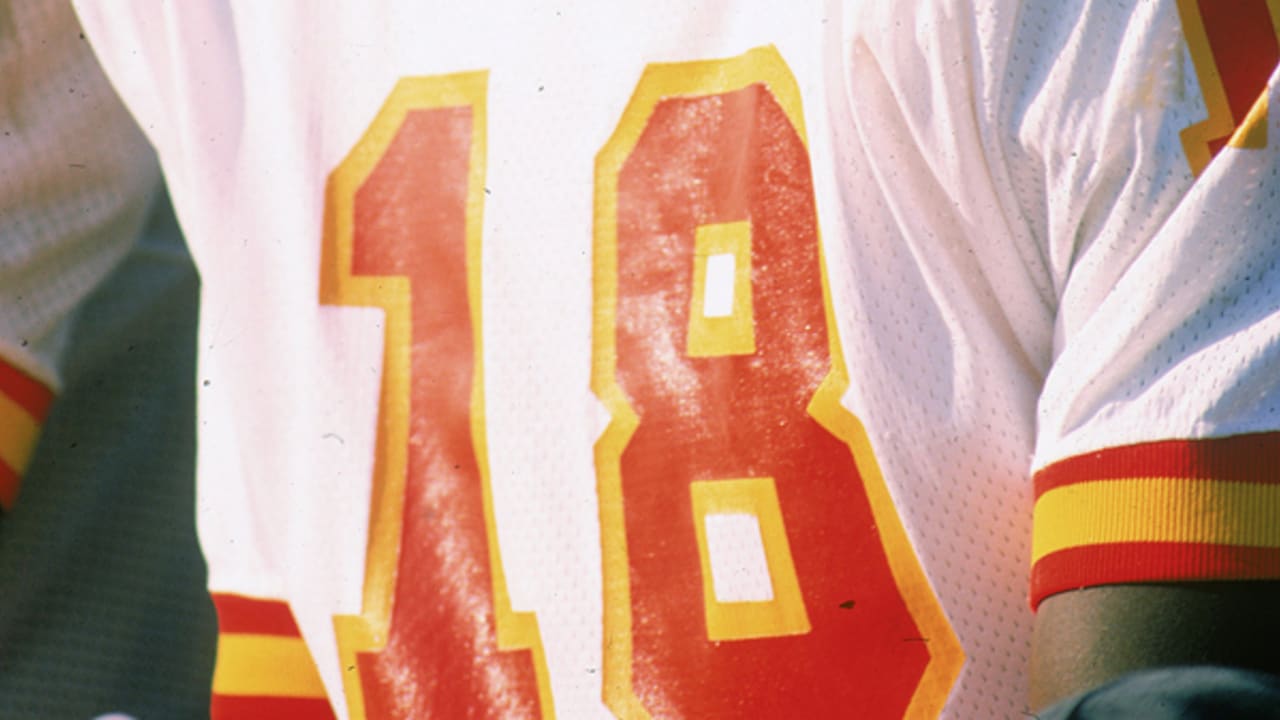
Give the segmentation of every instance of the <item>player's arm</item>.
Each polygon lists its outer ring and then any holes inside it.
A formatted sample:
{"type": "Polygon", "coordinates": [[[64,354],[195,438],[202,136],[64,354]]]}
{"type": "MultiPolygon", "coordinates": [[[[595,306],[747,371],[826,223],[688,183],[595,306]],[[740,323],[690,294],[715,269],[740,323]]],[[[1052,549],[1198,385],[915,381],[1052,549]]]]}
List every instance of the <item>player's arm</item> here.
{"type": "MultiPolygon", "coordinates": [[[[1172,92],[1156,102],[1158,125],[1137,109],[1109,142],[1154,126],[1176,129],[1188,162],[1200,175],[1168,210],[1127,224],[1128,229],[1151,219],[1152,234],[1122,233],[1140,241],[1131,260],[1107,249],[1124,241],[1096,241],[1074,257],[1059,309],[1058,355],[1046,381],[1038,412],[1031,600],[1036,609],[1030,700],[1035,709],[1137,670],[1178,665],[1215,665],[1280,673],[1280,452],[1280,297],[1274,291],[1280,284],[1280,218],[1273,216],[1280,172],[1279,107],[1273,30],[1280,22],[1262,3],[1238,3],[1201,16],[1201,3],[1178,3],[1177,12],[1142,27],[1167,27],[1166,45],[1191,55],[1198,89],[1206,107],[1186,108],[1172,92]],[[1209,36],[1229,28],[1257,28],[1256,46],[1239,59],[1217,58],[1209,36]],[[1115,282],[1099,280],[1107,267],[1119,268],[1115,282]]],[[[1124,185],[1087,185],[1122,215],[1122,193],[1137,186],[1138,208],[1170,185],[1154,171],[1129,174],[1124,185]]],[[[1148,144],[1137,159],[1176,158],[1171,139],[1148,144]]],[[[1110,88],[1125,88],[1131,74],[1116,71],[1110,88]]],[[[1117,55],[1122,62],[1135,56],[1132,48],[1117,55]]]]}
{"type": "Polygon", "coordinates": [[[1037,614],[1031,671],[1031,704],[1036,710],[1134,671],[1155,667],[1194,665],[1215,665],[1253,669],[1280,675],[1280,581],[1222,581],[1101,586],[1060,593],[1042,601],[1037,614]]]}
{"type": "MultiPolygon", "coordinates": [[[[1216,665],[1280,673],[1280,497],[1280,294],[1280,235],[1271,198],[1280,190],[1280,147],[1273,118],[1260,114],[1254,121],[1269,123],[1271,140],[1222,150],[1100,302],[1068,330],[1040,400],[1036,462],[1031,601],[1037,609],[1031,673],[1031,701],[1034,709],[1136,670],[1177,665],[1216,665]]],[[[1268,94],[1272,116],[1280,103],[1274,78],[1268,94]]]]}

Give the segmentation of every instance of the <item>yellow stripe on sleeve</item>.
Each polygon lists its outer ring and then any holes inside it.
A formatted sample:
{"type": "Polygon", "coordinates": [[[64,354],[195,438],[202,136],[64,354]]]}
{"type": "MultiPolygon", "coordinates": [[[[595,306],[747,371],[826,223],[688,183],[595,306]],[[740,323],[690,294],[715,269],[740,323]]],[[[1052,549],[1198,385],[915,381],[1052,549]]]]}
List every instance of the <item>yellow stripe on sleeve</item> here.
{"type": "Polygon", "coordinates": [[[250,695],[307,698],[326,698],[325,688],[302,638],[252,634],[223,633],[219,635],[217,660],[213,680],[213,693],[223,695],[250,695]]]}
{"type": "Polygon", "coordinates": [[[0,459],[16,472],[20,474],[25,470],[29,463],[34,450],[41,426],[24,408],[4,394],[0,392],[0,459]]]}
{"type": "Polygon", "coordinates": [[[1033,563],[1054,552],[1075,547],[1115,543],[1144,542],[1174,542],[1280,548],[1280,485],[1171,478],[1135,478],[1086,482],[1053,488],[1038,499],[1034,511],[1033,563]]]}

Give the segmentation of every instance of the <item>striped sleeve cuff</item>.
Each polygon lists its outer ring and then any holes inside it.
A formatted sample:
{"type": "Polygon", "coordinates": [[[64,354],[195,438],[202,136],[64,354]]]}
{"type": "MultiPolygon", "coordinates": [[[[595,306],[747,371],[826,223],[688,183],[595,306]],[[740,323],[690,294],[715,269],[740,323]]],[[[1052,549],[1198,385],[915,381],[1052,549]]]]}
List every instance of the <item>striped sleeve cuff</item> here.
{"type": "Polygon", "coordinates": [[[219,625],[218,647],[211,697],[211,720],[264,720],[280,718],[295,718],[299,720],[333,720],[334,716],[318,671],[288,605],[283,601],[252,598],[233,594],[213,593],[212,597],[217,612],[219,625]]]}
{"type": "Polygon", "coordinates": [[[0,507],[5,511],[11,510],[17,498],[21,479],[28,466],[41,429],[54,397],[53,392],[43,384],[5,361],[0,360],[0,507]]]}
{"type": "Polygon", "coordinates": [[[1036,474],[1030,601],[1033,609],[1047,596],[1063,591],[1104,584],[1208,580],[1280,579],[1280,433],[1273,432],[1203,440],[1171,440],[1114,448],[1069,458],[1046,467],[1036,474]]]}

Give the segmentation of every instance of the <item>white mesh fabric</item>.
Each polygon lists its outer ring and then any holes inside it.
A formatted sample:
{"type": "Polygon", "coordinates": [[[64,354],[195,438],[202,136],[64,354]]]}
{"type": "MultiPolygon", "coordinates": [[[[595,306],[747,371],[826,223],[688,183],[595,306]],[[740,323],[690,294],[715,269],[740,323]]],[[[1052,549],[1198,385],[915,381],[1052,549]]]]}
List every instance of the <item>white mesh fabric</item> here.
{"type": "MultiPolygon", "coordinates": [[[[1238,233],[1266,229],[1270,204],[1258,201],[1241,217],[1201,217],[1188,228],[1217,223],[1220,258],[1200,287],[1189,276],[1208,246],[1178,260],[1190,236],[1154,241],[1176,218],[1209,211],[1212,204],[1185,204],[1192,181],[1176,133],[1204,115],[1175,9],[1171,3],[831,3],[776,17],[764,6],[692,10],[677,2],[602,11],[586,2],[485,13],[469,5],[209,4],[82,4],[104,58],[162,152],[178,208],[205,273],[201,413],[202,533],[219,588],[287,594],[332,694],[341,686],[330,617],[358,600],[380,328],[376,312],[316,307],[325,177],[352,148],[399,77],[489,70],[483,254],[486,409],[494,511],[513,607],[538,613],[558,710],[576,717],[600,714],[600,543],[592,446],[604,422],[589,389],[593,165],[647,63],[727,57],[772,42],[795,74],[803,99],[832,292],[852,382],[846,401],[864,423],[907,532],[968,658],[944,713],[948,718],[1017,717],[1023,712],[1031,616],[1026,603],[1033,453],[1039,440],[1042,459],[1148,432],[1198,433],[1187,419],[1219,407],[1234,418],[1247,403],[1228,371],[1189,395],[1176,416],[1162,413],[1173,396],[1140,392],[1166,368],[1246,367],[1258,379],[1264,352],[1234,351],[1207,364],[1186,363],[1196,349],[1141,321],[1177,297],[1165,324],[1214,315],[1247,277],[1253,311],[1268,308],[1264,267],[1227,250],[1238,233]],[[1154,364],[1114,363],[1135,352],[1154,364]]],[[[1267,155],[1238,162],[1240,191],[1270,191],[1267,155]]],[[[1191,192],[1222,194],[1220,160],[1191,192]]]]}
{"type": "Polygon", "coordinates": [[[139,231],[158,174],[149,147],[101,71],[68,3],[19,0],[0,3],[0,354],[49,385],[57,385],[57,359],[66,341],[67,321],[75,307],[123,255],[139,231]]]}

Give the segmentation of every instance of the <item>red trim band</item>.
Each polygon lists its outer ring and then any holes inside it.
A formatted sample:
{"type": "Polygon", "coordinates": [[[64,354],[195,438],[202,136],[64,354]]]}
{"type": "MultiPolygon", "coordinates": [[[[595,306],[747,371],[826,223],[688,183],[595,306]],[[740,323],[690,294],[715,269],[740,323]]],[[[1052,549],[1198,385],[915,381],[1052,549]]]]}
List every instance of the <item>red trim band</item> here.
{"type": "Polygon", "coordinates": [[[1036,498],[1060,486],[1099,480],[1143,478],[1147,477],[1205,479],[1245,483],[1280,484],[1280,431],[1198,440],[1166,440],[1106,449],[1069,458],[1050,465],[1036,473],[1034,479],[1036,498]]]}
{"type": "Polygon", "coordinates": [[[0,509],[7,511],[11,510],[15,503],[21,484],[21,476],[2,459],[0,459],[0,509]]]}
{"type": "Polygon", "coordinates": [[[0,391],[29,413],[38,422],[43,422],[55,396],[51,389],[0,358],[0,391]]]}
{"type": "Polygon", "coordinates": [[[212,598],[217,610],[220,633],[256,634],[291,637],[300,637],[300,632],[288,604],[282,601],[251,598],[235,594],[211,593],[212,598]]]}
{"type": "Polygon", "coordinates": [[[335,715],[328,701],[324,699],[260,696],[235,696],[214,694],[211,699],[210,710],[210,720],[335,720],[335,715]]]}
{"type": "Polygon", "coordinates": [[[1280,548],[1269,548],[1179,543],[1140,542],[1075,547],[1048,555],[1034,565],[1031,576],[1031,605],[1034,610],[1044,598],[1057,593],[1096,585],[1134,583],[1265,579],[1280,578],[1280,548]]]}

